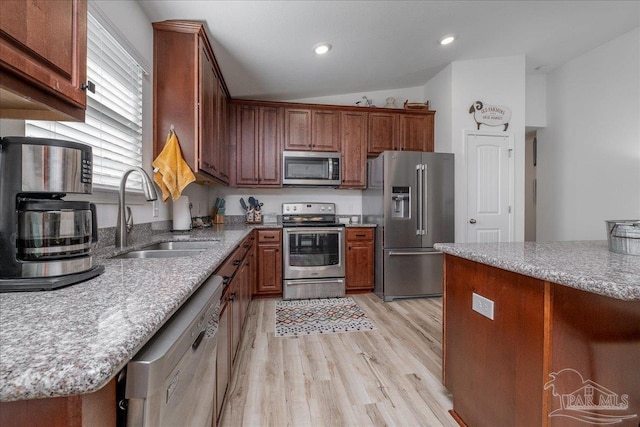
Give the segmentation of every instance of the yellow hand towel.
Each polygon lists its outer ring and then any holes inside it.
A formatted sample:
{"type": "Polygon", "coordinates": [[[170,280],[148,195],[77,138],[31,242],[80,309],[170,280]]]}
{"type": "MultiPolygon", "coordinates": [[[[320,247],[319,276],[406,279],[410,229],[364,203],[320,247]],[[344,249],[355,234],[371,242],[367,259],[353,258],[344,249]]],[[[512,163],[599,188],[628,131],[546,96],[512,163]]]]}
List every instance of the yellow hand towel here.
{"type": "Polygon", "coordinates": [[[166,202],[170,194],[174,201],[180,196],[185,187],[196,179],[192,171],[183,158],[178,139],[174,131],[171,131],[168,136],[164,148],[152,164],[154,168],[154,180],[162,190],[162,201],[166,202]]]}

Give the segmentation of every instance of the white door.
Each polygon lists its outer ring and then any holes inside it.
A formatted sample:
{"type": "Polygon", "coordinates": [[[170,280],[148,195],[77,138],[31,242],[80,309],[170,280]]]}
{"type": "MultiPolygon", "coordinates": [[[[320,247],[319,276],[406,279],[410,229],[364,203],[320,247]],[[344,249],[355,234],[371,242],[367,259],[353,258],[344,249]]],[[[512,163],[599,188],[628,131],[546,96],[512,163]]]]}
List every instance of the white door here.
{"type": "Polygon", "coordinates": [[[513,240],[513,176],[513,134],[500,134],[467,132],[466,137],[467,169],[466,238],[467,242],[489,243],[494,242],[507,242],[513,240]]]}

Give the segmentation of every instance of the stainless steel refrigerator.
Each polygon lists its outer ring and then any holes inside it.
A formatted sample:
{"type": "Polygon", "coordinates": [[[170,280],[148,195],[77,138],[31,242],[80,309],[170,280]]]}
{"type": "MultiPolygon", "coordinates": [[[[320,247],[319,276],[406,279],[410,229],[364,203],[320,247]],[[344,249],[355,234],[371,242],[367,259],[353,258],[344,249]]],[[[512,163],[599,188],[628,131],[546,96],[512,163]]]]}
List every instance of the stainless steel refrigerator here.
{"type": "Polygon", "coordinates": [[[407,151],[385,151],[376,158],[368,160],[368,187],[363,193],[363,221],[377,224],[375,256],[375,291],[385,302],[400,298],[443,295],[443,275],[442,254],[433,248],[434,243],[454,242],[454,155],[447,153],[413,152],[407,151]]]}

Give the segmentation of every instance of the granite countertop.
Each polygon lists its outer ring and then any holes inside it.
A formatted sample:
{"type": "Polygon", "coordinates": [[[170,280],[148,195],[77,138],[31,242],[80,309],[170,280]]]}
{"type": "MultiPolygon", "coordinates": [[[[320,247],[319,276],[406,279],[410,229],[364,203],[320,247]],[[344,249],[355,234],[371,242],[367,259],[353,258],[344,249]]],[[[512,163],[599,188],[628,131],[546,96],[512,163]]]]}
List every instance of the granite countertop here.
{"type": "Polygon", "coordinates": [[[451,243],[434,245],[435,248],[445,253],[547,281],[618,299],[632,301],[640,301],[640,256],[624,255],[610,252],[606,241],[575,241],[573,242],[525,242],[474,244],[457,244],[451,243]]]}
{"type": "MultiPolygon", "coordinates": [[[[195,256],[158,259],[106,259],[115,253],[113,247],[96,252],[96,263],[105,265],[105,273],[88,281],[52,291],[0,293],[0,401],[8,401],[83,394],[99,390],[111,380],[189,297],[214,271],[255,226],[230,226],[226,225],[193,231],[187,235],[169,233],[154,235],[150,242],[177,240],[205,240],[218,239],[218,245],[195,256]]],[[[264,225],[257,228],[270,228],[274,225],[264,225]]]]}

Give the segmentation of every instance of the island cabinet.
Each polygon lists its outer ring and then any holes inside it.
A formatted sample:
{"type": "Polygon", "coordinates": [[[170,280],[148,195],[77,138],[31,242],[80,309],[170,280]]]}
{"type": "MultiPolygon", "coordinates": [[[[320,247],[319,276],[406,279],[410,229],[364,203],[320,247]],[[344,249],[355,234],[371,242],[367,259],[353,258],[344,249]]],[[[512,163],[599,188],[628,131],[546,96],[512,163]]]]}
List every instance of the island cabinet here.
{"type": "Polygon", "coordinates": [[[367,184],[366,177],[367,143],[368,121],[368,113],[359,111],[343,111],[341,114],[341,120],[340,135],[342,146],[341,152],[342,154],[341,188],[356,188],[365,189],[367,184]]]}
{"type": "Polygon", "coordinates": [[[87,0],[45,1],[3,0],[0,4],[0,118],[10,118],[47,120],[84,121],[86,105],[86,94],[84,88],[86,81],[87,35],[87,0]]]}
{"type": "Polygon", "coordinates": [[[220,416],[229,382],[232,377],[236,354],[242,335],[243,327],[251,297],[253,262],[253,233],[244,239],[240,244],[215,272],[215,274],[222,276],[225,288],[222,294],[220,308],[220,317],[218,327],[216,370],[216,416],[220,416]]]}
{"type": "Polygon", "coordinates": [[[282,108],[265,106],[245,105],[234,105],[235,123],[235,162],[236,166],[235,185],[239,187],[281,187],[281,180],[282,132],[283,127],[282,118],[282,108]]]}
{"type": "Polygon", "coordinates": [[[158,155],[164,147],[167,136],[173,126],[180,143],[183,156],[196,176],[197,182],[229,184],[228,158],[229,154],[227,124],[228,116],[226,111],[229,95],[202,23],[195,21],[165,21],[154,23],[154,156],[158,155]]]}
{"type": "Polygon", "coordinates": [[[364,227],[357,227],[351,228],[347,227],[346,232],[345,245],[346,249],[345,260],[345,287],[347,293],[370,292],[374,286],[374,228],[364,227]]]}
{"type": "Polygon", "coordinates": [[[257,250],[257,273],[256,286],[254,290],[255,295],[261,297],[275,297],[282,296],[282,229],[260,229],[256,231],[258,235],[257,250]]]}
{"type": "Polygon", "coordinates": [[[284,150],[340,152],[340,111],[334,109],[304,108],[288,107],[284,109],[284,150]]]}
{"type": "Polygon", "coordinates": [[[626,301],[600,295],[493,267],[445,253],[444,304],[444,383],[453,396],[453,415],[461,424],[471,426],[577,426],[605,424],[615,420],[617,425],[637,427],[640,412],[640,301],[626,301]]]}
{"type": "Polygon", "coordinates": [[[25,400],[6,402],[0,402],[0,425],[4,427],[29,427],[36,426],[59,427],[116,427],[116,379],[112,379],[108,384],[96,392],[80,395],[30,400],[25,400]]]}

